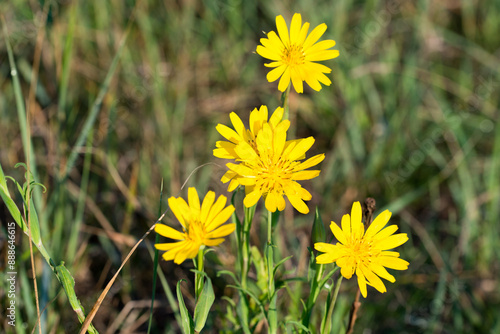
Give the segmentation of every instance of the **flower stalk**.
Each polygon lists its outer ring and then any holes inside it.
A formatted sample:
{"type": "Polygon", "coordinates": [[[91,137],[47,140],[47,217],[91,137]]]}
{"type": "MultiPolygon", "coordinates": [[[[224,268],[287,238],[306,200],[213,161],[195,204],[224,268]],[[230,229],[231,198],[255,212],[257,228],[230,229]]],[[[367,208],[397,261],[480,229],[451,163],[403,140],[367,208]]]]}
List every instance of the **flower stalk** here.
{"type": "Polygon", "coordinates": [[[196,267],[195,276],[195,302],[197,302],[201,293],[203,289],[204,281],[204,247],[200,247],[197,257],[197,261],[195,261],[195,269],[196,267]]]}

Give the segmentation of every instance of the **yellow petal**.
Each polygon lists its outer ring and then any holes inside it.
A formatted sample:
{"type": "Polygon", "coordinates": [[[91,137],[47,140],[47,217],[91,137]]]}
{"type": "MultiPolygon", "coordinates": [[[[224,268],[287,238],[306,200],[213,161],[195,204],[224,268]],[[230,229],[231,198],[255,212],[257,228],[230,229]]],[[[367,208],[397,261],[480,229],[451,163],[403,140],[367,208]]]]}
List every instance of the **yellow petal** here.
{"type": "Polygon", "coordinates": [[[345,259],[346,258],[342,258],[337,260],[337,266],[338,264],[341,268],[341,275],[346,278],[349,279],[351,278],[354,273],[356,269],[351,264],[346,261],[341,261],[345,259]]]}
{"type": "Polygon", "coordinates": [[[377,262],[387,268],[397,270],[407,270],[409,265],[409,262],[397,257],[387,256],[380,256],[377,258],[377,262]]]}
{"type": "Polygon", "coordinates": [[[322,252],[333,252],[335,249],[335,245],[334,245],[327,243],[321,242],[319,242],[314,244],[314,247],[317,251],[322,252]]]}
{"type": "Polygon", "coordinates": [[[206,195],[201,206],[200,219],[201,222],[205,222],[207,218],[211,208],[215,200],[215,194],[213,191],[209,191],[206,195]]]}
{"type": "MultiPolygon", "coordinates": [[[[341,244],[345,245],[348,243],[348,239],[346,238],[346,234],[341,230],[337,224],[332,221],[330,225],[330,228],[335,237],[341,244]]],[[[348,215],[344,215],[344,216],[342,220],[343,222],[346,216],[347,216],[347,220],[348,218],[349,220],[348,215]]]]}
{"type": "Polygon", "coordinates": [[[285,199],[284,199],[283,195],[279,194],[281,195],[277,195],[276,199],[277,203],[277,207],[279,211],[283,211],[285,209],[286,205],[285,199]]]}
{"type": "Polygon", "coordinates": [[[365,236],[365,237],[369,238],[377,234],[388,222],[392,214],[389,210],[385,210],[377,216],[371,224],[366,231],[365,236]]]}
{"type": "Polygon", "coordinates": [[[172,239],[180,240],[184,240],[186,236],[182,233],[174,229],[169,226],[162,224],[157,224],[155,227],[155,232],[165,237],[172,239]]]}
{"type": "Polygon", "coordinates": [[[300,163],[294,167],[293,168],[294,171],[297,171],[307,169],[318,164],[324,160],[325,156],[325,154],[319,154],[317,155],[312,157],[301,163],[300,163]]]}
{"type": "Polygon", "coordinates": [[[276,196],[277,198],[276,193],[272,192],[268,193],[270,194],[267,194],[265,203],[267,211],[275,212],[278,206],[277,203],[276,196]]]}
{"type": "Polygon", "coordinates": [[[240,137],[237,132],[223,124],[219,124],[216,126],[216,130],[224,137],[230,141],[236,144],[237,144],[244,139],[240,137]]]}
{"type": "Polygon", "coordinates": [[[297,42],[299,38],[300,31],[302,24],[301,14],[297,13],[296,12],[293,16],[290,27],[290,40],[292,44],[297,43],[297,42]]]}
{"type": "MultiPolygon", "coordinates": [[[[277,107],[269,120],[269,124],[274,128],[280,123],[283,117],[284,113],[284,109],[281,107],[277,107]]],[[[267,120],[267,117],[266,118],[267,120]]]]}
{"type": "Polygon", "coordinates": [[[321,24],[315,28],[313,30],[306,39],[303,45],[303,49],[307,49],[310,47],[323,35],[327,28],[326,24],[323,23],[321,24]]]}
{"type": "MultiPolygon", "coordinates": [[[[322,64],[313,62],[310,62],[306,60],[304,65],[307,69],[309,71],[315,76],[318,76],[323,73],[331,73],[332,70],[328,67],[322,64]]],[[[319,78],[320,77],[316,78],[319,79],[319,78]]]]}
{"type": "Polygon", "coordinates": [[[235,130],[242,139],[244,139],[245,133],[245,127],[242,121],[238,115],[234,112],[231,112],[230,115],[230,119],[232,123],[235,130]]]}
{"type": "Polygon", "coordinates": [[[396,232],[398,230],[398,226],[396,225],[392,225],[388,226],[373,236],[372,235],[372,240],[375,241],[379,241],[385,239],[396,232]]]}
{"type": "Polygon", "coordinates": [[[309,213],[309,210],[307,206],[302,199],[298,196],[286,190],[285,189],[285,193],[288,199],[294,208],[298,211],[303,214],[305,214],[309,213]]]}
{"type": "Polygon", "coordinates": [[[307,22],[305,22],[301,29],[299,34],[297,40],[295,41],[296,45],[302,45],[304,42],[307,36],[308,31],[310,24],[307,22]]]}
{"type": "Polygon", "coordinates": [[[276,61],[281,60],[281,58],[280,54],[276,53],[273,49],[267,48],[261,45],[258,45],[256,49],[256,53],[265,58],[276,61]]]}
{"type": "Polygon", "coordinates": [[[215,230],[207,234],[207,238],[218,238],[227,236],[235,230],[236,226],[233,222],[232,224],[226,224],[221,226],[215,230]]]}
{"type": "Polygon", "coordinates": [[[351,213],[351,225],[352,233],[355,238],[360,238],[363,236],[364,230],[364,226],[362,222],[362,211],[361,207],[360,202],[354,202],[352,206],[351,213]]]}
{"type": "Polygon", "coordinates": [[[303,81],[300,75],[295,68],[291,68],[290,73],[291,71],[291,80],[294,88],[297,93],[303,93],[303,81]]]}
{"type": "Polygon", "coordinates": [[[288,159],[292,161],[296,160],[305,154],[311,147],[314,143],[315,139],[311,136],[300,141],[291,151],[288,156],[288,159]]]}
{"type": "Polygon", "coordinates": [[[226,239],[222,238],[217,238],[219,239],[209,239],[205,241],[205,245],[208,246],[216,246],[222,243],[226,239]]]}
{"type": "Polygon", "coordinates": [[[227,159],[236,159],[239,157],[238,156],[234,150],[236,146],[234,143],[225,141],[219,141],[215,144],[219,147],[213,150],[213,155],[218,158],[227,159]]]}
{"type": "Polygon", "coordinates": [[[168,202],[170,208],[179,222],[183,227],[186,227],[186,223],[184,217],[188,217],[190,212],[190,210],[186,202],[181,198],[178,199],[174,197],[169,197],[168,202]]]}
{"type": "Polygon", "coordinates": [[[222,210],[218,215],[213,218],[213,220],[206,223],[206,231],[211,231],[215,229],[226,222],[231,216],[235,210],[234,206],[230,205],[222,210]]]}
{"type": "Polygon", "coordinates": [[[314,90],[316,91],[320,91],[322,88],[322,87],[317,79],[313,76],[309,74],[308,74],[305,79],[306,83],[314,90]]]}
{"type": "Polygon", "coordinates": [[[314,53],[307,56],[306,59],[308,61],[321,61],[333,59],[339,56],[339,51],[337,50],[325,50],[323,51],[314,53]]]}
{"type": "Polygon", "coordinates": [[[199,214],[201,208],[200,206],[200,202],[198,194],[195,188],[193,187],[189,187],[188,191],[188,195],[189,205],[194,214],[199,214]]]}
{"type": "Polygon", "coordinates": [[[244,203],[245,207],[249,208],[253,206],[257,203],[261,196],[262,195],[259,190],[256,189],[250,193],[247,194],[244,199],[244,203]]]}
{"type": "Polygon", "coordinates": [[[290,83],[291,76],[291,72],[289,67],[286,67],[282,75],[278,85],[278,90],[281,90],[279,91],[284,92],[288,87],[290,83]]]}
{"type": "Polygon", "coordinates": [[[346,238],[346,240],[351,238],[352,231],[351,228],[351,222],[350,215],[348,214],[344,214],[341,221],[342,231],[343,231],[346,238]]]}
{"type": "Polygon", "coordinates": [[[237,180],[233,179],[230,183],[228,187],[228,192],[232,192],[233,191],[239,186],[239,182],[237,180]]]}
{"type": "Polygon", "coordinates": [[[177,247],[179,243],[180,242],[176,242],[172,243],[165,243],[155,244],[155,248],[159,250],[166,251],[170,250],[177,247]]]}
{"type": "Polygon", "coordinates": [[[393,283],[395,282],[395,277],[390,274],[387,271],[382,265],[372,262],[371,264],[370,262],[369,269],[371,270],[377,275],[393,283]]]}
{"type": "Polygon", "coordinates": [[[254,149],[246,142],[241,142],[235,147],[235,151],[238,156],[243,160],[247,160],[254,159],[258,158],[258,156],[254,149]]]}
{"type": "Polygon", "coordinates": [[[228,168],[241,176],[250,177],[255,177],[254,171],[250,168],[242,164],[237,164],[229,163],[225,165],[228,167],[228,168]]]}
{"type": "Polygon", "coordinates": [[[277,161],[282,155],[286,142],[286,130],[283,130],[283,127],[290,123],[288,122],[283,122],[275,129],[274,133],[273,144],[273,149],[275,164],[277,161]]]}
{"type": "Polygon", "coordinates": [[[363,265],[359,265],[362,272],[370,284],[371,285],[376,288],[379,292],[384,293],[387,291],[385,286],[378,276],[373,273],[370,269],[363,265]]]}
{"type": "Polygon", "coordinates": [[[220,195],[219,197],[213,205],[206,219],[206,222],[210,222],[222,211],[226,204],[227,200],[227,199],[224,195],[220,195]]]}
{"type": "Polygon", "coordinates": [[[321,41],[313,45],[307,49],[304,49],[304,52],[306,56],[322,51],[329,49],[336,45],[336,42],[333,40],[323,40],[325,41],[321,41]]]}
{"type": "Polygon", "coordinates": [[[279,53],[281,56],[282,51],[285,47],[285,46],[282,41],[274,31],[272,31],[267,34],[267,35],[269,42],[270,43],[266,46],[269,48],[274,52],[279,53]]]}
{"type": "Polygon", "coordinates": [[[359,268],[356,271],[357,278],[360,291],[364,298],[366,298],[367,294],[366,280],[363,274],[359,268]]]}
{"type": "Polygon", "coordinates": [[[335,257],[333,254],[329,253],[325,253],[325,254],[318,255],[316,258],[316,263],[321,264],[326,264],[335,262],[335,257]]]}
{"type": "Polygon", "coordinates": [[[392,249],[401,245],[406,242],[408,238],[406,233],[401,233],[399,234],[393,235],[388,237],[373,244],[373,247],[376,247],[381,250],[385,250],[392,249]]]}
{"type": "Polygon", "coordinates": [[[276,24],[279,36],[285,47],[288,47],[290,44],[288,29],[286,25],[286,23],[282,15],[280,15],[276,17],[276,24]]]}
{"type": "Polygon", "coordinates": [[[312,179],[316,177],[320,174],[320,171],[318,170],[308,170],[306,171],[301,171],[293,173],[292,179],[295,180],[307,180],[312,179]]]}

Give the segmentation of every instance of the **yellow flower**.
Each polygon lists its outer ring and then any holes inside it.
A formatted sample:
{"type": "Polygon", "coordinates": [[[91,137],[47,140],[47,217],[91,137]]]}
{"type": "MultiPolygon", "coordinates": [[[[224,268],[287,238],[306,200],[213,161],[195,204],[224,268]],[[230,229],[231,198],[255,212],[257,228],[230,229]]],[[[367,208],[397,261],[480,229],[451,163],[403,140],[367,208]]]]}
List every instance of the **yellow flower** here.
{"type": "Polygon", "coordinates": [[[182,232],[163,224],[157,224],[155,230],[158,234],[171,239],[178,240],[177,242],[157,244],[154,246],[159,250],[167,251],[163,254],[163,258],[168,261],[173,259],[176,264],[181,264],[184,260],[194,258],[197,254],[200,246],[216,246],[223,242],[225,237],[235,230],[235,224],[227,224],[223,225],[231,216],[234,211],[233,205],[225,207],[227,199],[221,195],[215,202],[215,193],[209,190],[201,205],[196,188],[189,188],[188,193],[189,206],[184,199],[172,197],[168,199],[169,206],[172,211],[182,226],[182,232]]]}
{"type": "Polygon", "coordinates": [[[233,124],[237,130],[236,132],[227,127],[218,127],[219,132],[232,142],[219,142],[213,153],[217,157],[233,159],[240,164],[230,163],[226,165],[229,169],[221,180],[224,184],[230,181],[228,190],[232,191],[239,185],[245,186],[246,196],[243,203],[247,207],[254,206],[261,197],[265,197],[265,206],[269,211],[284,210],[285,204],[284,195],[298,211],[305,214],[310,211],[304,202],[312,198],[311,194],[296,181],[311,179],[319,175],[320,170],[304,170],[320,163],[325,158],[324,154],[320,154],[302,162],[307,152],[315,141],[313,137],[296,140],[286,140],[287,131],[290,125],[289,121],[280,121],[284,110],[279,107],[267,123],[267,107],[266,113],[254,118],[250,117],[250,130],[245,130],[243,124],[236,125],[233,117],[233,124]]]}
{"type": "Polygon", "coordinates": [[[387,210],[378,215],[365,232],[362,220],[362,212],[360,202],[355,202],[352,207],[351,216],[347,214],[342,217],[341,228],[332,221],[330,227],[332,232],[339,242],[334,245],[326,243],[315,243],[315,249],[324,253],[316,257],[317,263],[323,264],[335,262],[341,269],[341,275],[349,280],[356,273],[358,284],[363,297],[367,296],[367,284],[372,286],[382,293],[386,292],[385,285],[379,277],[383,278],[393,283],[396,279],[387,272],[386,268],[398,270],[407,270],[409,263],[399,257],[399,253],[387,250],[400,246],[408,240],[407,233],[394,234],[398,228],[395,224],[384,229],[392,214],[387,210]]]}
{"type": "Polygon", "coordinates": [[[330,68],[315,62],[336,58],[339,54],[339,50],[328,50],[336,44],[334,40],[326,40],[316,43],[326,30],[327,26],[323,23],[318,26],[308,35],[309,23],[302,24],[301,14],[295,13],[292,19],[290,27],[290,35],[284,17],[280,15],[276,17],[276,25],[279,36],[273,31],[267,34],[267,38],[262,38],[260,41],[262,45],[257,46],[256,51],[259,55],[273,61],[264,65],[273,68],[267,75],[267,80],[272,83],[281,77],[278,87],[280,91],[284,92],[292,81],[295,90],[299,93],[303,93],[303,80],[313,89],[318,91],[322,88],[320,83],[329,86],[332,81],[324,74],[332,72],[330,68]]]}

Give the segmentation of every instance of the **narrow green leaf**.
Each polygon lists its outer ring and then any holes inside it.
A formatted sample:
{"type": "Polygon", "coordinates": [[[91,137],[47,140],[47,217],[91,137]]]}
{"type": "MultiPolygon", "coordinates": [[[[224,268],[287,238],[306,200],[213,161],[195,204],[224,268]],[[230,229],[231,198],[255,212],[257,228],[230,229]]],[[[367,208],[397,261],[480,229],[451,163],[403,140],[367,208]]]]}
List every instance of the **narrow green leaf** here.
{"type": "Polygon", "coordinates": [[[0,163],[0,196],[7,207],[11,215],[18,225],[26,232],[26,227],[24,226],[22,217],[20,212],[18,208],[15,203],[10,196],[9,190],[8,190],[5,176],[2,168],[0,163]]]}
{"type": "Polygon", "coordinates": [[[287,324],[293,325],[299,328],[303,331],[307,333],[311,333],[311,331],[306,327],[299,322],[295,321],[293,321],[290,320],[285,322],[285,324],[289,325],[287,324]]]}
{"type": "Polygon", "coordinates": [[[177,292],[177,297],[182,321],[181,323],[181,327],[184,334],[193,334],[194,332],[194,328],[193,321],[190,315],[184,302],[184,301],[181,290],[181,282],[186,280],[182,279],[178,281],[176,290],[177,292]]]}
{"type": "MultiPolygon", "coordinates": [[[[70,273],[64,265],[64,261],[61,264],[55,267],[55,270],[57,277],[61,284],[67,296],[69,301],[72,308],[76,313],[80,323],[84,322],[86,317],[83,307],[78,299],[74,290],[75,283],[74,279],[70,273]]],[[[88,328],[88,332],[92,334],[98,334],[98,333],[94,326],[91,323],[88,328]]]]}
{"type": "Polygon", "coordinates": [[[203,289],[201,293],[198,301],[195,307],[194,316],[194,327],[195,331],[200,332],[204,327],[211,307],[215,301],[215,297],[212,285],[210,278],[207,277],[207,279],[204,285],[203,289]]]}
{"type": "Polygon", "coordinates": [[[281,260],[274,266],[273,273],[273,277],[274,277],[279,266],[281,265],[289,259],[293,257],[293,255],[289,256],[281,260]]]}

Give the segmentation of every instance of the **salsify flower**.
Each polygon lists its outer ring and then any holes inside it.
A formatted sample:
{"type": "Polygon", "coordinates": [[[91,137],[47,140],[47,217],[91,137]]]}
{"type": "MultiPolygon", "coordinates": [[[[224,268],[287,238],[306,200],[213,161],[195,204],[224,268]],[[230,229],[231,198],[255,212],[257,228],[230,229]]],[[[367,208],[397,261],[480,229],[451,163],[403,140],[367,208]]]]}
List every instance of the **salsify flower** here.
{"type": "Polygon", "coordinates": [[[220,143],[214,152],[215,156],[234,159],[240,164],[232,163],[225,164],[229,169],[221,179],[223,183],[230,182],[228,190],[232,191],[239,185],[245,186],[246,195],[244,199],[244,206],[249,207],[254,206],[261,197],[265,197],[265,206],[269,211],[284,210],[286,205],[284,195],[300,213],[308,213],[309,209],[304,202],[312,198],[311,194],[296,181],[311,179],[319,175],[320,170],[305,170],[320,163],[325,158],[324,154],[319,154],[301,162],[305,158],[305,154],[311,147],[315,141],[313,137],[286,141],[287,131],[290,125],[289,121],[281,121],[282,108],[278,108],[268,122],[258,117],[259,121],[252,122],[252,116],[250,121],[251,129],[245,131],[244,127],[239,127],[238,133],[247,133],[253,140],[245,140],[241,134],[239,139],[234,136],[230,138],[229,133],[222,133],[228,130],[220,132],[232,142],[225,145],[225,151],[220,150],[224,146],[220,143]],[[259,130],[252,128],[257,122],[259,130]],[[273,118],[277,111],[280,117],[273,118]]]}
{"type": "Polygon", "coordinates": [[[291,22],[289,31],[282,15],[276,16],[276,23],[278,34],[272,31],[267,34],[267,38],[262,38],[260,41],[262,45],[257,46],[256,51],[259,55],[272,61],[273,62],[265,64],[266,67],[275,68],[267,74],[267,80],[272,83],[281,77],[277,88],[284,93],[291,81],[295,89],[299,93],[303,93],[303,84],[304,80],[313,90],[319,91],[322,87],[320,83],[329,86],[332,81],[324,74],[332,72],[330,68],[315,62],[336,58],[339,54],[339,50],[328,50],[336,44],[334,40],[326,40],[316,43],[328,28],[324,23],[317,26],[308,36],[309,22],[302,24],[301,14],[295,13],[291,22]]]}
{"type": "Polygon", "coordinates": [[[181,264],[184,260],[195,258],[201,246],[216,246],[223,242],[225,237],[235,230],[235,223],[224,224],[231,216],[235,209],[232,205],[225,207],[227,200],[226,196],[221,195],[215,202],[215,192],[209,191],[203,200],[201,206],[197,190],[193,187],[188,188],[188,198],[189,204],[182,198],[169,197],[168,202],[170,208],[182,226],[182,232],[163,224],[156,224],[155,231],[159,234],[170,239],[178,240],[176,242],[156,244],[155,247],[159,250],[167,251],[163,254],[163,258],[168,261],[173,259],[176,264],[181,264]]]}
{"type": "Polygon", "coordinates": [[[362,220],[362,212],[360,202],[355,202],[352,207],[351,216],[347,214],[342,217],[341,228],[332,221],[330,227],[332,232],[338,241],[335,245],[319,242],[314,245],[315,249],[324,253],[316,257],[316,263],[323,264],[335,262],[341,269],[341,275],[349,280],[356,273],[360,292],[366,299],[367,293],[367,284],[372,286],[382,293],[386,292],[386,288],[380,277],[394,283],[396,279],[384,269],[407,270],[409,263],[399,257],[399,253],[389,250],[401,245],[408,240],[407,233],[394,234],[398,228],[395,224],[385,228],[392,214],[387,210],[378,215],[365,232],[362,220]]]}

